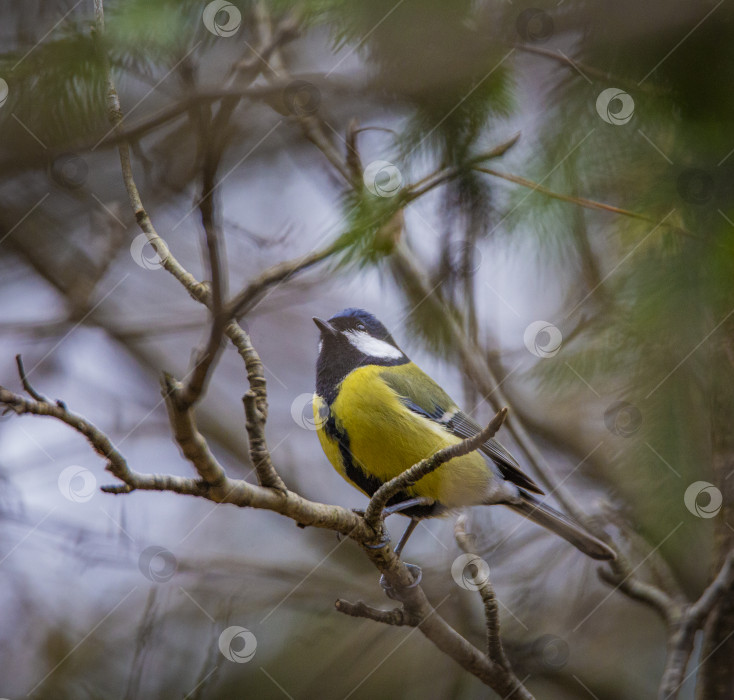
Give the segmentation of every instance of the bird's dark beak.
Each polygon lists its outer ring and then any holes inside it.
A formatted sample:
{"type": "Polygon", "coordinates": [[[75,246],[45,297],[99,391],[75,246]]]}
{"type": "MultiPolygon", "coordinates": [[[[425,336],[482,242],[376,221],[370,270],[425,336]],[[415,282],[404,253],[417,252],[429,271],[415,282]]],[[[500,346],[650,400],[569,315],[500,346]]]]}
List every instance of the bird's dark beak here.
{"type": "Polygon", "coordinates": [[[338,332],[329,322],[324,320],[317,317],[313,317],[314,322],[321,332],[322,334],[329,335],[336,335],[338,332]]]}

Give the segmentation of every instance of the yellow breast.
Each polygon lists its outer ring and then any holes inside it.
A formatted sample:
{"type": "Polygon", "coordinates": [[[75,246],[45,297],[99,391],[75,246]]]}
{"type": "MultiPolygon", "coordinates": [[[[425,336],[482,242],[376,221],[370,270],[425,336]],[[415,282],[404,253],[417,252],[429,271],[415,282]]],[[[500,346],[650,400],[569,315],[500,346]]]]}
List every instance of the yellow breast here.
{"type": "MultiPolygon", "coordinates": [[[[398,475],[413,465],[444,447],[461,441],[434,422],[407,409],[396,394],[380,377],[388,368],[372,365],[355,369],[342,382],[337,397],[330,408],[338,429],[347,433],[352,462],[369,474],[384,482],[398,475]]],[[[408,492],[414,496],[428,497],[448,507],[455,507],[481,503],[493,474],[482,457],[477,452],[449,461],[411,487],[408,492]]],[[[323,399],[315,395],[314,410],[320,442],[330,462],[343,477],[359,488],[347,475],[343,456],[338,444],[326,431],[324,422],[329,416],[329,407],[323,399]]]]}

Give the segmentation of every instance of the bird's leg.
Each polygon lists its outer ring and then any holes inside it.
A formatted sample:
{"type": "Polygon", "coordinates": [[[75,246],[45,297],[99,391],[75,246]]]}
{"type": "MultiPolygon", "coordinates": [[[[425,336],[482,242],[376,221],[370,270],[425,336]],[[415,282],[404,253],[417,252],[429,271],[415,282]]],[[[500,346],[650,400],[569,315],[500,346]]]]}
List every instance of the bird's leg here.
{"type": "Polygon", "coordinates": [[[385,508],[383,512],[383,517],[386,517],[392,514],[403,511],[416,506],[430,506],[435,503],[434,499],[423,497],[415,497],[400,502],[385,508]]]}
{"type": "MultiPolygon", "coordinates": [[[[394,550],[395,554],[399,556],[408,539],[420,521],[415,518],[411,518],[410,522],[404,532],[394,550]]],[[[422,570],[416,565],[405,563],[413,576],[414,580],[410,587],[418,586],[422,578],[422,570]]],[[[394,598],[394,593],[392,588],[387,582],[383,574],[380,579],[380,583],[388,597],[394,598]]],[[[421,499],[412,499],[416,501],[421,499]]]]}
{"type": "MultiPolygon", "coordinates": [[[[434,504],[435,500],[425,497],[415,497],[400,502],[386,508],[382,511],[381,518],[383,519],[392,514],[400,512],[416,506],[429,506],[434,504]]],[[[411,518],[411,522],[406,529],[394,551],[398,556],[402,549],[418,523],[418,520],[411,518]]],[[[375,550],[387,545],[390,541],[389,535],[385,533],[385,537],[375,545],[364,545],[375,550]]],[[[353,509],[354,512],[364,516],[364,511],[358,511],[353,509]]]]}
{"type": "MultiPolygon", "coordinates": [[[[412,507],[419,506],[430,506],[434,504],[435,500],[425,497],[414,497],[389,506],[383,509],[381,516],[383,519],[392,514],[397,513],[412,507]]],[[[352,511],[356,514],[364,517],[365,513],[365,509],[359,509],[353,508],[352,511]]]]}
{"type": "Polygon", "coordinates": [[[395,554],[399,556],[402,550],[410,536],[419,522],[416,518],[411,518],[410,522],[405,530],[398,543],[394,550],[395,554]]]}

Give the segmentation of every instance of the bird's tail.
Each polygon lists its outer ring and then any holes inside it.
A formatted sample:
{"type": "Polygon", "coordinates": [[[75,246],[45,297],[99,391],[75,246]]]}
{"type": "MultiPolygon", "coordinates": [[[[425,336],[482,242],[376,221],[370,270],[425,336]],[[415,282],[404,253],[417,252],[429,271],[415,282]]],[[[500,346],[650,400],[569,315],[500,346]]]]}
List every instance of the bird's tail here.
{"type": "Polygon", "coordinates": [[[602,541],[588,533],[579,523],[543,502],[532,494],[520,489],[520,493],[523,500],[515,503],[507,503],[508,506],[531,520],[563,538],[585,554],[595,559],[602,560],[612,560],[616,558],[615,552],[602,541]]]}

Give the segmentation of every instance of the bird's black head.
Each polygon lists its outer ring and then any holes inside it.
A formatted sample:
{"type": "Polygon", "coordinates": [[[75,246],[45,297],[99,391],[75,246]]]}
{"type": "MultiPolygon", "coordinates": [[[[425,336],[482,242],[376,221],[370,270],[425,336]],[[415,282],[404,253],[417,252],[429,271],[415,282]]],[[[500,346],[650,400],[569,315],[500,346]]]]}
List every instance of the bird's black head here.
{"type": "Polygon", "coordinates": [[[327,321],[317,318],[313,319],[321,333],[317,366],[317,393],[330,402],[335,398],[338,385],[350,372],[360,366],[375,364],[389,366],[410,362],[382,323],[370,313],[362,309],[348,308],[334,315],[327,321]]]}

